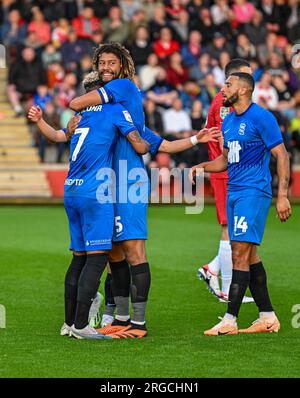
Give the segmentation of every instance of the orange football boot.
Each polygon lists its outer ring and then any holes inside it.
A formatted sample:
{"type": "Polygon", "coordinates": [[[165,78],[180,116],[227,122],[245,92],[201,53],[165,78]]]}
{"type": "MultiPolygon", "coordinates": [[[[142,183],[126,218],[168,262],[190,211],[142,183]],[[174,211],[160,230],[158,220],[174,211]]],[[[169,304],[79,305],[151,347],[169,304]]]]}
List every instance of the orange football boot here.
{"type": "Polygon", "coordinates": [[[240,328],[239,333],[254,333],[273,332],[277,333],[280,329],[280,323],[277,317],[273,318],[265,317],[261,317],[254,321],[250,327],[246,329],[241,329],[240,328]]]}
{"type": "Polygon", "coordinates": [[[208,330],[204,331],[204,335],[207,336],[230,335],[228,334],[238,334],[238,329],[236,321],[234,321],[224,318],[219,317],[220,320],[221,318],[221,322],[220,322],[212,328],[208,330]]]}

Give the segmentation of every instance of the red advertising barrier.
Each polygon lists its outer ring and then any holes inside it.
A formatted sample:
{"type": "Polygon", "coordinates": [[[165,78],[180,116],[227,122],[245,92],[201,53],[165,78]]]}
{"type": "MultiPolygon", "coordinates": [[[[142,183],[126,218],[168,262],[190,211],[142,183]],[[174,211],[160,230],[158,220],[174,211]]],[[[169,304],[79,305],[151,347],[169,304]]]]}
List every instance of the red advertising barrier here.
{"type": "Polygon", "coordinates": [[[49,182],[51,189],[53,197],[57,197],[56,198],[65,196],[64,195],[64,182],[67,176],[68,172],[68,170],[48,170],[50,171],[46,171],[47,178],[49,182]]]}

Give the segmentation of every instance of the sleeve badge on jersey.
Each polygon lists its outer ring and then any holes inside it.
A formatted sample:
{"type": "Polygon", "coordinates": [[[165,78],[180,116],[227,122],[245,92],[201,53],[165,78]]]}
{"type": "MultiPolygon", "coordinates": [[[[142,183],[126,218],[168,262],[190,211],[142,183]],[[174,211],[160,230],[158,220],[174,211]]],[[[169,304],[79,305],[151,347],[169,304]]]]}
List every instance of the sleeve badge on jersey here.
{"type": "Polygon", "coordinates": [[[123,111],[122,111],[126,120],[131,123],[133,123],[133,121],[130,114],[127,110],[123,111]]]}
{"type": "Polygon", "coordinates": [[[223,121],[224,120],[226,116],[230,113],[230,108],[228,107],[221,107],[220,110],[220,117],[223,121]]]}

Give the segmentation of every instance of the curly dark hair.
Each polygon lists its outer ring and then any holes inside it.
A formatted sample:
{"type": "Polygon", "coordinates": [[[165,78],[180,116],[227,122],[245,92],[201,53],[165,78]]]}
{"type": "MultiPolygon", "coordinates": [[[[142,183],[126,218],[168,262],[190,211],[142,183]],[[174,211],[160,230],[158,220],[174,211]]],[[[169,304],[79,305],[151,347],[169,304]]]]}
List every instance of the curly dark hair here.
{"type": "Polygon", "coordinates": [[[99,60],[100,56],[104,53],[111,53],[117,56],[120,61],[121,65],[121,69],[120,73],[119,78],[127,78],[132,81],[134,77],[135,73],[135,69],[133,60],[128,50],[123,46],[119,43],[115,42],[113,43],[109,43],[101,44],[95,51],[93,57],[93,69],[98,71],[99,60]]]}

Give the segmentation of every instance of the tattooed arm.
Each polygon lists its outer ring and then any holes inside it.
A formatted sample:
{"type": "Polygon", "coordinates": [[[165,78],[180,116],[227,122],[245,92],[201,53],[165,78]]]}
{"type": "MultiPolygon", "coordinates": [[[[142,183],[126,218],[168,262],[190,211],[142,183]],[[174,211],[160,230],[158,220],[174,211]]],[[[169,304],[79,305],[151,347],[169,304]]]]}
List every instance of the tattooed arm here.
{"type": "Polygon", "coordinates": [[[142,138],[136,129],[127,135],[127,138],[135,150],[138,154],[144,154],[148,152],[149,150],[149,146],[148,142],[143,139],[142,138]]]}
{"type": "Polygon", "coordinates": [[[284,145],[285,144],[280,144],[273,148],[271,152],[277,161],[278,186],[278,195],[276,205],[277,214],[281,222],[285,222],[291,215],[291,208],[290,203],[288,199],[288,191],[290,175],[290,166],[289,157],[284,145]]]}

